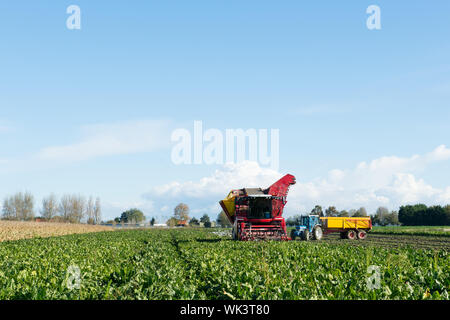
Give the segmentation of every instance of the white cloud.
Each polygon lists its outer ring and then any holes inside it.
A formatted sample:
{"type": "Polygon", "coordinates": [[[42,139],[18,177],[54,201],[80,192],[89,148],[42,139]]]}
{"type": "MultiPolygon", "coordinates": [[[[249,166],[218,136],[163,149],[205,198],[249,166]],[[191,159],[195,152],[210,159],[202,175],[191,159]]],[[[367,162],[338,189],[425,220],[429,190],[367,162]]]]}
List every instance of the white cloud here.
{"type": "Polygon", "coordinates": [[[225,164],[220,170],[216,170],[209,176],[200,179],[196,181],[191,181],[181,182],[175,181],[153,188],[143,195],[143,199],[152,200],[161,204],[162,208],[154,213],[160,214],[168,218],[172,213],[173,208],[180,202],[188,203],[191,209],[191,214],[195,216],[200,216],[206,213],[215,219],[214,215],[220,212],[218,201],[224,198],[230,190],[244,187],[268,187],[283,175],[269,168],[262,168],[255,162],[245,161],[239,164],[231,163],[225,164]]]}
{"type": "Polygon", "coordinates": [[[258,187],[271,184],[283,175],[273,170],[265,168],[261,168],[257,162],[245,161],[239,164],[231,163],[225,164],[221,170],[216,170],[211,176],[202,178],[198,181],[176,182],[172,182],[152,189],[146,196],[149,197],[163,197],[176,198],[181,197],[196,198],[200,199],[205,197],[205,195],[219,195],[223,196],[224,190],[228,190],[239,188],[243,186],[250,187],[258,187]]]}
{"type": "Polygon", "coordinates": [[[95,157],[113,155],[147,152],[170,146],[169,123],[163,120],[142,120],[140,121],[131,121],[119,123],[90,125],[83,128],[84,137],[81,141],[66,145],[46,147],[38,152],[38,158],[42,160],[52,160],[75,161],[84,160],[95,157]]]}
{"type": "MultiPolygon", "coordinates": [[[[291,188],[286,209],[287,214],[306,212],[317,204],[324,206],[334,205],[340,209],[358,208],[364,206],[371,212],[375,211],[378,206],[386,206],[394,210],[404,204],[421,202],[431,204],[441,204],[450,203],[450,186],[444,190],[431,186],[423,180],[414,176],[436,162],[450,160],[450,150],[443,145],[438,147],[431,152],[423,155],[416,155],[406,158],[392,156],[379,158],[367,163],[363,161],[350,170],[335,169],[330,171],[326,177],[318,178],[311,181],[301,181],[301,172],[288,172],[297,176],[297,184],[291,188]]],[[[218,203],[230,190],[245,187],[268,187],[284,174],[266,168],[262,168],[255,162],[248,161],[238,164],[227,164],[222,168],[211,175],[195,181],[173,182],[154,188],[143,196],[147,199],[159,199],[174,206],[179,201],[189,203],[194,212],[206,212],[215,213],[220,210],[218,203]]]]}
{"type": "Polygon", "coordinates": [[[443,192],[439,194],[439,198],[438,198],[440,203],[450,203],[450,186],[448,187],[446,187],[446,188],[443,192]]]}
{"type": "Polygon", "coordinates": [[[392,183],[383,190],[387,194],[391,194],[391,197],[401,203],[410,203],[419,202],[426,199],[432,199],[433,197],[441,195],[443,191],[434,188],[430,185],[426,184],[423,179],[417,179],[413,174],[403,173],[399,173],[395,175],[392,183]]]}

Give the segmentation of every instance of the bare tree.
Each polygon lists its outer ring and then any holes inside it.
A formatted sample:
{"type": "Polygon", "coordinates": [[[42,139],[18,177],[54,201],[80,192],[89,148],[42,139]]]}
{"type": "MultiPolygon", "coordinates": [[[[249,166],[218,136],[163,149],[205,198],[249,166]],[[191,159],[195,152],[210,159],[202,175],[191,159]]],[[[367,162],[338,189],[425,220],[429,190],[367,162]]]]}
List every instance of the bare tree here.
{"type": "Polygon", "coordinates": [[[16,216],[15,211],[13,205],[13,203],[11,203],[11,197],[6,197],[3,202],[2,210],[3,218],[4,219],[10,220],[15,219],[16,216]]]}
{"type": "Polygon", "coordinates": [[[34,216],[34,198],[32,194],[28,192],[25,193],[19,192],[12,196],[5,198],[3,205],[3,216],[5,219],[24,220],[31,220],[34,216]]]}
{"type": "Polygon", "coordinates": [[[53,218],[57,215],[58,211],[58,204],[56,196],[52,193],[47,197],[42,199],[42,205],[41,214],[44,218],[49,220],[53,218]]]}
{"type": "Polygon", "coordinates": [[[374,215],[373,222],[374,224],[378,224],[384,226],[390,223],[388,221],[389,211],[386,207],[379,207],[376,212],[375,217],[374,215]]]}
{"type": "Polygon", "coordinates": [[[97,197],[95,202],[94,211],[94,223],[96,224],[100,224],[101,222],[101,215],[102,215],[100,199],[101,198],[97,197]]]}
{"type": "Polygon", "coordinates": [[[75,223],[80,223],[83,218],[84,218],[85,214],[86,201],[82,196],[78,195],[72,195],[70,198],[70,202],[69,221],[75,223]]]}
{"type": "Polygon", "coordinates": [[[87,223],[90,224],[95,224],[95,212],[94,201],[92,196],[90,196],[88,200],[86,205],[86,209],[87,223]]]}
{"type": "Polygon", "coordinates": [[[27,192],[26,192],[23,197],[23,208],[22,215],[24,220],[30,220],[34,218],[34,197],[31,193],[27,192]]]}
{"type": "Polygon", "coordinates": [[[178,204],[174,210],[174,218],[179,221],[185,221],[189,220],[189,208],[187,204],[181,203],[179,204],[178,204]]]}
{"type": "Polygon", "coordinates": [[[365,207],[361,207],[360,209],[356,210],[352,216],[353,217],[366,217],[367,215],[367,209],[366,211],[365,207]]]}
{"type": "Polygon", "coordinates": [[[59,211],[60,215],[64,221],[69,221],[71,204],[71,196],[66,194],[67,195],[63,195],[60,201],[59,206],[59,211]]]}
{"type": "Polygon", "coordinates": [[[23,194],[24,193],[20,192],[12,196],[12,197],[10,200],[14,208],[15,215],[14,219],[18,220],[22,220],[24,219],[23,210],[24,207],[23,194]]]}
{"type": "MultiPolygon", "coordinates": [[[[49,219],[56,218],[58,213],[62,221],[76,223],[80,223],[87,215],[87,222],[92,224],[96,223],[100,223],[101,217],[100,199],[98,197],[94,203],[94,197],[90,196],[88,202],[82,195],[73,195],[67,194],[62,196],[59,203],[56,196],[53,193],[42,199],[42,207],[40,213],[44,218],[49,219]]],[[[29,220],[34,218],[34,198],[32,194],[28,192],[23,193],[19,192],[4,199],[2,209],[2,216],[4,219],[19,220],[29,220]]]]}

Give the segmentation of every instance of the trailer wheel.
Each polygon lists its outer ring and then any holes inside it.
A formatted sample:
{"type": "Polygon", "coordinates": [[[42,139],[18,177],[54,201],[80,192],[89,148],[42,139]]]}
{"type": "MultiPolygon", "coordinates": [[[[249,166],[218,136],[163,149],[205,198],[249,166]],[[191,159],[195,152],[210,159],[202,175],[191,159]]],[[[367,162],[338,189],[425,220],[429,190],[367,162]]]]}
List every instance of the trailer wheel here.
{"type": "Polygon", "coordinates": [[[309,241],[311,237],[310,234],[309,230],[307,229],[305,229],[302,234],[302,239],[305,241],[309,241]]]}
{"type": "Polygon", "coordinates": [[[357,234],[358,239],[363,240],[367,238],[367,232],[363,230],[359,230],[358,229],[357,234]]]}
{"type": "Polygon", "coordinates": [[[292,230],[291,231],[291,240],[295,240],[296,238],[296,230],[294,229],[292,230]]]}
{"type": "Polygon", "coordinates": [[[356,239],[356,235],[357,237],[355,230],[348,230],[346,234],[347,238],[347,239],[352,240],[356,239]]]}
{"type": "Polygon", "coordinates": [[[321,227],[320,226],[316,226],[314,229],[313,234],[315,240],[321,240],[323,236],[323,232],[321,227]]]}
{"type": "Polygon", "coordinates": [[[340,239],[346,239],[346,232],[340,232],[340,239]]]}

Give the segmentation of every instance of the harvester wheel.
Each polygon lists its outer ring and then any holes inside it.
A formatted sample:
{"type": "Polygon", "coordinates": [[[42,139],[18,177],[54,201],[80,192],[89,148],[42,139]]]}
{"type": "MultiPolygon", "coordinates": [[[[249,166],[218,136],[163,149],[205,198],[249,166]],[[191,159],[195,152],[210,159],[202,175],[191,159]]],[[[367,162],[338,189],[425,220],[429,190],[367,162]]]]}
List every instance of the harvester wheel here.
{"type": "Polygon", "coordinates": [[[237,238],[235,228],[233,228],[232,231],[232,238],[233,240],[237,240],[237,238]]]}
{"type": "Polygon", "coordinates": [[[363,230],[358,230],[357,232],[357,236],[359,240],[363,240],[367,238],[367,232],[363,230]]]}
{"type": "Polygon", "coordinates": [[[290,233],[291,239],[291,240],[295,240],[296,238],[296,230],[294,229],[292,230],[291,231],[291,235],[290,233]]]}
{"type": "Polygon", "coordinates": [[[317,240],[321,240],[323,236],[323,232],[321,227],[320,226],[316,226],[314,229],[313,234],[314,239],[317,240]]]}
{"type": "Polygon", "coordinates": [[[310,234],[309,230],[307,229],[305,229],[302,234],[302,239],[305,241],[309,241],[311,237],[310,234]]]}
{"type": "Polygon", "coordinates": [[[356,235],[357,237],[355,230],[348,230],[346,234],[347,238],[347,239],[352,240],[356,239],[356,235]]]}

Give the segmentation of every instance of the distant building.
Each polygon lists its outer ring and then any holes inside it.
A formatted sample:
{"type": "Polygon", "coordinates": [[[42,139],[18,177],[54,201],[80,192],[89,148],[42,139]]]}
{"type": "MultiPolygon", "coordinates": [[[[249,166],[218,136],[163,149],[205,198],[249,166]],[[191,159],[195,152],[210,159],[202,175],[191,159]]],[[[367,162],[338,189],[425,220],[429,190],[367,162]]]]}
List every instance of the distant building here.
{"type": "Polygon", "coordinates": [[[180,220],[179,222],[178,220],[176,226],[179,227],[183,227],[187,226],[188,222],[185,220],[180,220]]]}
{"type": "Polygon", "coordinates": [[[156,223],[152,226],[155,227],[167,227],[167,224],[163,223],[157,224],[156,223]]]}

